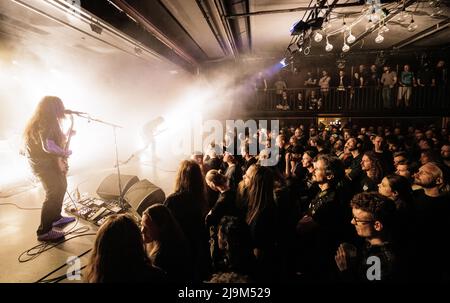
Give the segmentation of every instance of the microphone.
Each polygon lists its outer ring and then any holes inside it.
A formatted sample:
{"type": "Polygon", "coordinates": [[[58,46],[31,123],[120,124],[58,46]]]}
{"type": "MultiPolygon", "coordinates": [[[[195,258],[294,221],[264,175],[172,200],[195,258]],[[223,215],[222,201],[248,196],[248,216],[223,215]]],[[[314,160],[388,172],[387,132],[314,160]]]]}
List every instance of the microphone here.
{"type": "Polygon", "coordinates": [[[63,111],[65,112],[63,113],[68,114],[76,114],[74,115],[87,114],[84,112],[82,112],[70,110],[67,109],[63,111]]]}

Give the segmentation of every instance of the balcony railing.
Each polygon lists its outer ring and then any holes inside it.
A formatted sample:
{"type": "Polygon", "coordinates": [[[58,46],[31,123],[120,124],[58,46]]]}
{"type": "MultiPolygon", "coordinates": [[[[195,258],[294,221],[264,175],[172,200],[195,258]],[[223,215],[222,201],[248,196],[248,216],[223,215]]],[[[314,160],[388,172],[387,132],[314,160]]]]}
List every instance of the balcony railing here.
{"type": "Polygon", "coordinates": [[[320,114],[354,114],[385,115],[392,114],[396,115],[407,114],[446,115],[450,114],[450,91],[449,86],[433,87],[415,87],[401,88],[396,86],[392,88],[386,87],[331,87],[327,90],[316,88],[300,88],[288,89],[283,92],[270,89],[266,91],[262,90],[255,91],[247,104],[250,111],[282,111],[299,113],[320,114]]]}

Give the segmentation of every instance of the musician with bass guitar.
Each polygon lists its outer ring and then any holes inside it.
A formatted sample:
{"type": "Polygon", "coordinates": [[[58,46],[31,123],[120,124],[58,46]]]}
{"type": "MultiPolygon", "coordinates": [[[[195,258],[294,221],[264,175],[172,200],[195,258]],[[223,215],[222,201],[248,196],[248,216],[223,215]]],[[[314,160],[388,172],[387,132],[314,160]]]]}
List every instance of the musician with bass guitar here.
{"type": "Polygon", "coordinates": [[[71,137],[74,133],[73,129],[73,119],[71,115],[72,124],[66,136],[62,131],[62,122],[66,114],[64,105],[60,98],[53,96],[46,96],[39,103],[33,115],[29,121],[24,132],[24,137],[26,148],[26,154],[33,173],[38,177],[42,184],[45,191],[45,198],[41,212],[41,220],[40,225],[37,231],[37,237],[39,241],[55,241],[64,238],[64,232],[53,229],[55,227],[61,227],[75,220],[73,217],[63,217],[61,214],[62,206],[67,186],[67,182],[66,175],[68,170],[67,159],[72,152],[68,149],[71,137]]]}

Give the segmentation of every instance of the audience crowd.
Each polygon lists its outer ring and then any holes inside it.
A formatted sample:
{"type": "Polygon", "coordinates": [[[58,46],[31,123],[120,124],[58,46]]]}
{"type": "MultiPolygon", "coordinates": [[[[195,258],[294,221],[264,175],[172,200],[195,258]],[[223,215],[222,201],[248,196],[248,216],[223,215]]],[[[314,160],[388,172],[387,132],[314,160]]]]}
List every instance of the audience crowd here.
{"type": "Polygon", "coordinates": [[[298,125],[282,129],[276,134],[262,128],[255,133],[234,134],[242,140],[239,152],[227,150],[226,143],[212,142],[206,152],[194,152],[191,159],[182,161],[176,176],[174,191],[163,204],[154,204],[145,211],[139,223],[127,215],[116,215],[109,217],[99,230],[86,277],[89,282],[108,282],[133,281],[154,283],[177,282],[334,282],[385,283],[431,281],[448,282],[450,271],[445,256],[449,254],[449,247],[444,241],[450,226],[450,135],[447,129],[431,125],[425,128],[375,127],[359,127],[355,125],[324,127],[298,125]],[[270,156],[271,139],[279,147],[278,160],[276,166],[263,166],[261,160],[270,156]],[[252,155],[250,146],[256,142],[259,150],[252,155]]]}

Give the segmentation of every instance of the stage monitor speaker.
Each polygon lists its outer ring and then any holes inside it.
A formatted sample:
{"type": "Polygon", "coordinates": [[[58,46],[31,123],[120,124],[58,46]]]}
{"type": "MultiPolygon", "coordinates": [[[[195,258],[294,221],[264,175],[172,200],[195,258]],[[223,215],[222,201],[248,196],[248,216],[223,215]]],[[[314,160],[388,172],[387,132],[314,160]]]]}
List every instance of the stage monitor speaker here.
{"type": "MultiPolygon", "coordinates": [[[[106,200],[117,200],[120,194],[119,191],[119,180],[117,174],[111,174],[105,178],[101,183],[97,190],[98,196],[106,200]]],[[[139,177],[132,175],[120,175],[121,184],[122,190],[123,195],[128,191],[131,186],[139,181],[139,177]]]]}
{"type": "Polygon", "coordinates": [[[124,197],[125,201],[129,203],[134,210],[141,216],[144,211],[150,206],[157,203],[163,203],[165,200],[165,193],[158,187],[149,181],[145,179],[134,184],[127,192],[124,197]]]}

